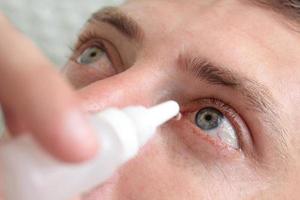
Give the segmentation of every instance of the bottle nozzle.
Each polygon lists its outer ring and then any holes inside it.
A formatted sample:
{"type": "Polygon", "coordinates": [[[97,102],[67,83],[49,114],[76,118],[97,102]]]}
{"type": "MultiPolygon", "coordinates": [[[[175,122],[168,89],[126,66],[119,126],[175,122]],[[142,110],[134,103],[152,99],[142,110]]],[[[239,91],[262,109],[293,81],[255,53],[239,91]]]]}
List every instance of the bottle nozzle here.
{"type": "Polygon", "coordinates": [[[179,114],[180,108],[177,102],[173,101],[168,101],[163,103],[162,103],[153,107],[149,108],[148,113],[149,117],[153,120],[152,123],[158,126],[163,124],[177,115],[179,114]]]}
{"type": "Polygon", "coordinates": [[[151,107],[147,109],[143,107],[129,107],[123,110],[132,118],[133,122],[134,121],[136,126],[139,133],[138,135],[140,143],[139,142],[140,146],[144,145],[154,134],[157,127],[158,127],[174,117],[179,113],[180,109],[178,103],[174,101],[168,101],[152,107],[151,107]]]}

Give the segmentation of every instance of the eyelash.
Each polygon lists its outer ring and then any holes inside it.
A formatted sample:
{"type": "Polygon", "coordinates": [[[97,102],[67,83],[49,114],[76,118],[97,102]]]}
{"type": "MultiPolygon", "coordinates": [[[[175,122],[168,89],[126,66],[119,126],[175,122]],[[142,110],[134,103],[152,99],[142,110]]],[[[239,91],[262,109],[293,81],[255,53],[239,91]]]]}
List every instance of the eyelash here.
{"type": "MultiPolygon", "coordinates": [[[[98,34],[92,30],[88,30],[90,31],[85,32],[79,36],[77,44],[75,48],[75,50],[79,50],[82,46],[90,41],[96,40],[98,41],[103,39],[101,38],[100,38],[98,34]]],[[[102,42],[101,44],[103,46],[104,46],[102,42]]]]}

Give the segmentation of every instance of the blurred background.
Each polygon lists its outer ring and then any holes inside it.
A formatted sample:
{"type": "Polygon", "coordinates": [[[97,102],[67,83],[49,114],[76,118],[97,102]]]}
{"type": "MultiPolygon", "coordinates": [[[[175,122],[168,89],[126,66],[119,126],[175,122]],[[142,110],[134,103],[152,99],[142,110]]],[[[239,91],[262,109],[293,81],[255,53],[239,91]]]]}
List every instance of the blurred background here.
{"type": "MultiPolygon", "coordinates": [[[[0,12],[3,12],[11,21],[14,24],[25,34],[32,39],[57,66],[58,68],[64,65],[70,53],[70,47],[72,47],[81,28],[87,19],[91,14],[93,12],[104,6],[113,5],[117,5],[123,2],[123,0],[0,0],[0,12]]],[[[0,134],[3,129],[3,125],[1,125],[1,110],[0,113],[0,134]]]]}

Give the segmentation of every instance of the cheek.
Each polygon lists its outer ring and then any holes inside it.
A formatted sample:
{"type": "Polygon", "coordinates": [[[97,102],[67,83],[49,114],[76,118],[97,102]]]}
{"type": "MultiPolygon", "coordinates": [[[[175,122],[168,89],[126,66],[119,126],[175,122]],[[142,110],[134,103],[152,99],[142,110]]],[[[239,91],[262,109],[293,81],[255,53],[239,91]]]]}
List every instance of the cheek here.
{"type": "MultiPolygon", "coordinates": [[[[164,130],[159,133],[147,146],[142,149],[139,155],[134,159],[129,162],[119,170],[112,184],[109,185],[110,189],[110,199],[141,199],[145,200],[162,199],[170,199],[174,200],[185,199],[201,199],[203,192],[200,182],[206,182],[204,174],[206,174],[205,170],[200,170],[203,171],[199,174],[195,171],[185,168],[193,162],[186,153],[184,148],[177,139],[171,136],[175,133],[164,130]]],[[[107,190],[107,187],[101,187],[94,192],[94,196],[98,198],[107,190]]]]}
{"type": "MultiPolygon", "coordinates": [[[[173,157],[173,152],[171,152],[168,146],[168,141],[160,135],[154,138],[149,145],[145,147],[137,157],[122,168],[119,174],[119,181],[117,186],[117,190],[119,193],[118,200],[125,196],[129,199],[141,199],[145,200],[160,199],[185,199],[188,193],[193,194],[193,198],[187,198],[190,199],[195,199],[196,191],[188,192],[194,190],[191,188],[196,188],[196,184],[194,183],[197,178],[189,173],[189,171],[183,169],[176,164],[177,156],[173,157]]],[[[199,194],[199,188],[197,188],[199,194]]]]}
{"type": "MultiPolygon", "coordinates": [[[[249,168],[242,164],[240,160],[230,161],[226,160],[220,161],[221,157],[212,156],[210,150],[207,151],[197,152],[184,142],[178,135],[182,135],[182,133],[174,131],[174,127],[170,128],[166,127],[140,152],[139,156],[127,164],[119,171],[117,184],[115,185],[117,193],[114,196],[118,199],[140,199],[147,200],[160,199],[165,200],[170,199],[174,200],[189,199],[224,199],[224,196],[229,199],[240,199],[244,197],[243,194],[248,194],[250,196],[260,190],[264,186],[258,180],[254,173],[249,168]],[[203,154],[203,156],[198,155],[203,154]]],[[[183,129],[176,129],[177,131],[183,129]]]]}
{"type": "Polygon", "coordinates": [[[229,164],[227,160],[222,162],[210,154],[210,150],[206,151],[196,151],[182,139],[182,129],[174,128],[174,126],[169,126],[161,129],[157,134],[140,152],[138,156],[124,165],[108,183],[100,187],[90,194],[84,200],[102,199],[117,200],[121,199],[128,200],[134,199],[151,200],[156,199],[167,200],[171,199],[174,200],[189,199],[193,200],[200,199],[227,199],[242,199],[244,193],[253,192],[254,187],[259,185],[253,178],[250,170],[241,165],[239,161],[233,162],[229,164]],[[243,190],[243,194],[239,193],[243,190]],[[249,185],[249,179],[251,184],[249,185]]]}

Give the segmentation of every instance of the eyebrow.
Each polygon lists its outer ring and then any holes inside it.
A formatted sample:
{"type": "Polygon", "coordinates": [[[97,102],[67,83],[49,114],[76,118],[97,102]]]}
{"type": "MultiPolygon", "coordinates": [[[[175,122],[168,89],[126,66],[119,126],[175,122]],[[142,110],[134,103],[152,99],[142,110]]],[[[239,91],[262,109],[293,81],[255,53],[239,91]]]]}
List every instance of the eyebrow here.
{"type": "Polygon", "coordinates": [[[195,78],[203,80],[213,85],[218,85],[226,87],[237,91],[245,97],[248,103],[249,107],[258,111],[265,113],[274,112],[274,108],[276,103],[270,92],[267,87],[260,83],[256,81],[246,77],[238,73],[233,71],[226,67],[216,65],[212,63],[205,59],[198,57],[186,59],[182,62],[183,69],[193,75],[195,78]]]}
{"type": "Polygon", "coordinates": [[[268,124],[272,131],[279,133],[279,137],[275,137],[280,140],[280,145],[286,146],[285,136],[287,135],[287,130],[282,126],[279,113],[276,110],[277,104],[270,91],[266,86],[262,84],[257,81],[244,76],[237,72],[233,71],[226,67],[217,65],[210,62],[208,60],[201,57],[189,58],[184,58],[181,54],[178,59],[180,68],[186,73],[192,74],[196,79],[203,80],[212,85],[219,85],[239,92],[246,100],[247,109],[249,109],[265,114],[263,119],[264,123],[268,124]]]}
{"type": "Polygon", "coordinates": [[[126,14],[123,11],[116,7],[106,7],[94,13],[88,21],[89,23],[96,22],[101,22],[109,24],[115,28],[123,34],[130,39],[138,41],[142,41],[144,33],[142,29],[136,21],[126,14]]]}

